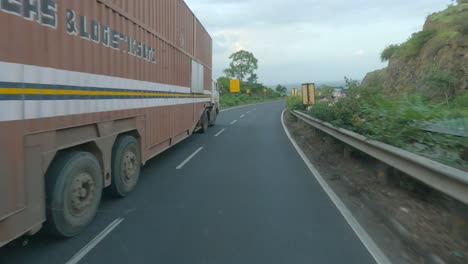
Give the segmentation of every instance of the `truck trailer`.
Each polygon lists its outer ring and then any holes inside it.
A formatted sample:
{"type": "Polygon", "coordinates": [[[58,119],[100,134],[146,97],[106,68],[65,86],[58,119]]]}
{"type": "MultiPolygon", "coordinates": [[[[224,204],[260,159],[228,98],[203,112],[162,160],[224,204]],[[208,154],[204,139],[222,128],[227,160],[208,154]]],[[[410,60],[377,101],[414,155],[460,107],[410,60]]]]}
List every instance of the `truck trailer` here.
{"type": "Polygon", "coordinates": [[[212,80],[212,39],[208,33],[183,0],[143,0],[137,1],[115,0],[6,0],[0,2],[0,113],[0,247],[23,235],[32,235],[44,227],[50,233],[65,237],[75,236],[91,223],[96,213],[104,189],[116,197],[126,197],[137,185],[141,167],[149,160],[199,130],[203,132],[214,123],[219,112],[219,97],[216,85],[212,80]]]}

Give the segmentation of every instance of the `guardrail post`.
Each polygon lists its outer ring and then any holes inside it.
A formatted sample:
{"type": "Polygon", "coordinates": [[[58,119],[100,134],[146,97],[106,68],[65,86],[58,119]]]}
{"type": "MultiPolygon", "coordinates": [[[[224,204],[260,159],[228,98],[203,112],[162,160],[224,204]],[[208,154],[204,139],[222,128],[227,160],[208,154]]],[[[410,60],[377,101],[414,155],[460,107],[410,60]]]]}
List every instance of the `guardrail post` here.
{"type": "Polygon", "coordinates": [[[345,145],[344,147],[344,151],[343,155],[345,159],[350,159],[352,153],[352,149],[349,146],[345,145]]]}
{"type": "Polygon", "coordinates": [[[391,171],[391,167],[386,164],[382,162],[378,162],[377,169],[377,176],[378,182],[385,185],[389,183],[390,175],[391,171]]]}
{"type": "Polygon", "coordinates": [[[468,240],[468,207],[465,205],[451,198],[447,198],[447,203],[449,213],[446,216],[446,222],[453,236],[459,239],[464,240],[468,240]]]}

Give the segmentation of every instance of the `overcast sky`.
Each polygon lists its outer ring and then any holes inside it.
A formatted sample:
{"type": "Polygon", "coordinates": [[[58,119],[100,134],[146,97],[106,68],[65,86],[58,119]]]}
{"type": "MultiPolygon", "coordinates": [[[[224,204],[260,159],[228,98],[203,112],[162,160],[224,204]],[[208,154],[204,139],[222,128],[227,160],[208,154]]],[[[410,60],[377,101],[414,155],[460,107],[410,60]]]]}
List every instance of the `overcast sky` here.
{"type": "Polygon", "coordinates": [[[308,82],[322,82],[341,81],[345,75],[360,80],[370,71],[385,67],[379,57],[384,47],[390,44],[403,42],[414,32],[421,30],[427,15],[445,8],[451,1],[447,0],[244,0],[186,0],[187,3],[209,32],[213,39],[213,77],[217,79],[228,65],[230,54],[241,49],[252,51],[259,61],[258,79],[268,85],[280,83],[285,84],[308,82]]]}

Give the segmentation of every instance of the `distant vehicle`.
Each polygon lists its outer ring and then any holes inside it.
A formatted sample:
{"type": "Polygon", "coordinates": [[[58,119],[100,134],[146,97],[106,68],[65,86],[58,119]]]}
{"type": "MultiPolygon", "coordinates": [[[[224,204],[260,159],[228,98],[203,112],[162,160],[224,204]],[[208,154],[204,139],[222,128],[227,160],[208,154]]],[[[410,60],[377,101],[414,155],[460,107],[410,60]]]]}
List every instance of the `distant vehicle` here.
{"type": "Polygon", "coordinates": [[[216,83],[212,82],[212,38],[182,0],[152,1],[128,1],[94,0],[87,1],[39,0],[35,1],[0,1],[0,31],[4,37],[0,44],[0,192],[0,247],[22,235],[36,233],[44,224],[51,233],[66,237],[78,235],[93,219],[100,202],[102,190],[106,188],[116,197],[124,197],[137,187],[141,167],[148,160],[191,135],[196,130],[206,131],[209,125],[214,123],[219,112],[219,95],[216,83]]]}

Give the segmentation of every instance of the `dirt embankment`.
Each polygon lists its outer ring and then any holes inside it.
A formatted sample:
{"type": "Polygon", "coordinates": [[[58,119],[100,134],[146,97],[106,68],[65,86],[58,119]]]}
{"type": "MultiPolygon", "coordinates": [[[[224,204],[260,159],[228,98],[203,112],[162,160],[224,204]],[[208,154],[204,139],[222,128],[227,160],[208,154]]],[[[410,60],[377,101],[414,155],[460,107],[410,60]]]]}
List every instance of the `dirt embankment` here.
{"type": "Polygon", "coordinates": [[[374,239],[392,259],[396,263],[468,263],[468,237],[462,237],[462,230],[456,230],[460,225],[453,221],[462,221],[468,219],[468,207],[458,203],[395,170],[390,170],[374,159],[356,150],[352,150],[350,155],[344,155],[344,145],[336,140],[304,123],[288,113],[285,113],[285,122],[293,137],[325,179],[355,215],[364,227],[369,230],[374,239]],[[384,225],[393,235],[386,235],[382,232],[384,225]],[[368,210],[372,214],[364,216],[363,210],[368,210]],[[386,178],[378,177],[386,174],[386,178]]]}
{"type": "Polygon", "coordinates": [[[363,81],[363,85],[379,85],[387,94],[392,95],[402,94],[410,92],[420,92],[433,97],[443,96],[444,91],[440,84],[446,82],[450,86],[449,93],[455,97],[468,91],[468,3],[462,3],[428,16],[422,31],[414,34],[404,43],[392,45],[392,49],[388,49],[388,53],[382,58],[389,61],[388,67],[367,74],[363,81]]]}

